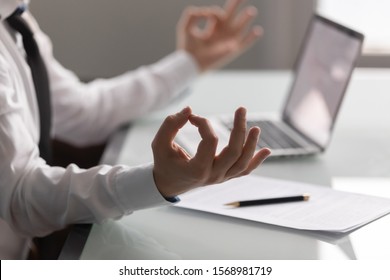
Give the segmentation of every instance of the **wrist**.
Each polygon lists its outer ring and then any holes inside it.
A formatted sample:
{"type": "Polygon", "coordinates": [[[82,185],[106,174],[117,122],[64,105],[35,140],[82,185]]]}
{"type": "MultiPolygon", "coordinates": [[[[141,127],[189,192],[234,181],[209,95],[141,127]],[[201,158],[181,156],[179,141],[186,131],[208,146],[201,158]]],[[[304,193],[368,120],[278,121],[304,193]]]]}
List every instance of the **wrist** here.
{"type": "Polygon", "coordinates": [[[207,66],[206,68],[203,62],[202,64],[202,61],[196,53],[186,48],[182,47],[178,47],[177,50],[179,52],[183,52],[188,58],[196,69],[198,74],[201,74],[207,71],[207,66]]]}
{"type": "Polygon", "coordinates": [[[167,198],[175,197],[177,195],[172,192],[168,190],[170,190],[171,189],[166,187],[170,185],[170,183],[163,179],[164,177],[156,171],[155,167],[153,170],[153,178],[157,189],[161,195],[165,199],[167,200],[167,198]]]}

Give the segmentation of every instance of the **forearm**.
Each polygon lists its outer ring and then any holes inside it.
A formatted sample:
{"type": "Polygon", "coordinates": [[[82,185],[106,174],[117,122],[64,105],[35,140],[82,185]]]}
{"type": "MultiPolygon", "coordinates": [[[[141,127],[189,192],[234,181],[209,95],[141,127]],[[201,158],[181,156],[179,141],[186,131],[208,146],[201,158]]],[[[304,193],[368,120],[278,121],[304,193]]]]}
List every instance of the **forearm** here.
{"type": "Polygon", "coordinates": [[[150,66],[140,68],[111,79],[99,79],[87,84],[83,84],[67,77],[66,70],[62,69],[57,64],[55,72],[62,77],[57,77],[58,83],[54,83],[53,90],[54,125],[56,137],[77,145],[94,144],[104,141],[118,126],[135,119],[165,105],[190,84],[197,74],[197,70],[190,56],[183,52],[175,52],[157,63],[150,66]],[[63,81],[68,79],[68,83],[63,81]]]}
{"type": "Polygon", "coordinates": [[[74,165],[70,165],[66,168],[48,166],[40,156],[37,146],[23,122],[23,118],[16,111],[0,115],[0,188],[1,192],[0,201],[0,218],[4,219],[16,232],[26,236],[44,235],[72,223],[101,222],[109,218],[118,218],[139,209],[168,204],[155,186],[151,165],[131,168],[123,166],[99,166],[89,169],[81,169],[74,165]]]}
{"type": "Polygon", "coordinates": [[[122,166],[100,166],[86,170],[81,169],[74,165],[70,165],[66,169],[62,168],[39,165],[21,174],[14,185],[10,185],[10,190],[2,198],[2,216],[13,229],[24,236],[41,236],[62,228],[69,224],[101,222],[110,218],[116,219],[140,209],[169,204],[160,194],[155,186],[150,166],[129,168],[122,166]]]}

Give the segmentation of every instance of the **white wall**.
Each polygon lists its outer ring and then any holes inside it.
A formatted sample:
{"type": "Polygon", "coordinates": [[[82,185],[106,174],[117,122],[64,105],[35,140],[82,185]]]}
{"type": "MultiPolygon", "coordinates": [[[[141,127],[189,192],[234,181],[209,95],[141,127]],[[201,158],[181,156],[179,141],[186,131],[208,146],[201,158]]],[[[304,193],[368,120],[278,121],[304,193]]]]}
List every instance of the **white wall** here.
{"type": "MultiPolygon", "coordinates": [[[[140,65],[151,63],[174,50],[175,46],[175,27],[182,10],[188,5],[223,4],[224,0],[193,0],[187,1],[175,0],[31,0],[31,10],[37,18],[43,30],[50,35],[54,43],[54,50],[57,57],[64,65],[70,68],[84,78],[100,77],[109,77],[140,65]]],[[[231,64],[228,68],[243,69],[255,69],[264,68],[271,69],[290,68],[293,63],[307,24],[313,9],[313,0],[253,0],[247,2],[256,6],[260,14],[257,22],[265,28],[265,36],[256,46],[238,60],[231,64]]]]}

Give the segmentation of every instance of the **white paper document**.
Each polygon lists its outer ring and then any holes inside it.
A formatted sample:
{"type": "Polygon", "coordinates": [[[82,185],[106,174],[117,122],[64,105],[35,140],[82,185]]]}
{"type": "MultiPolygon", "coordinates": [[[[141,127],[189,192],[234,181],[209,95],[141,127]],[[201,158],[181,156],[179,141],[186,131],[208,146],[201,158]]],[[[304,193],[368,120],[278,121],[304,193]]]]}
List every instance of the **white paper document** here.
{"type": "Polygon", "coordinates": [[[347,233],[390,213],[390,199],[347,192],[337,191],[327,187],[267,178],[251,175],[231,180],[221,184],[196,189],[180,196],[181,201],[175,206],[214,213],[249,220],[295,229],[315,231],[323,231],[331,233],[347,233]],[[306,201],[284,203],[256,206],[233,208],[223,205],[230,202],[300,195],[309,193],[310,199],[306,201]]]}

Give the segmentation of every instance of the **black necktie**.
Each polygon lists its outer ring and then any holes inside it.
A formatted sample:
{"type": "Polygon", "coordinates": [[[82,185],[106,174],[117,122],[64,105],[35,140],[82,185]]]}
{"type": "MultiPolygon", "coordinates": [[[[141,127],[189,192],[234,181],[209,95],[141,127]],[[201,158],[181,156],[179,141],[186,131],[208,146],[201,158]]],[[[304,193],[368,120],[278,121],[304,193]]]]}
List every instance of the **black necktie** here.
{"type": "Polygon", "coordinates": [[[9,17],[7,19],[8,24],[23,36],[23,43],[27,57],[27,62],[30,67],[36,93],[39,108],[40,122],[40,135],[39,148],[41,157],[47,161],[50,165],[52,159],[51,156],[51,141],[50,137],[51,123],[51,107],[49,81],[47,71],[36,41],[34,38],[34,34],[28,24],[21,16],[22,11],[17,10],[9,17]]]}

